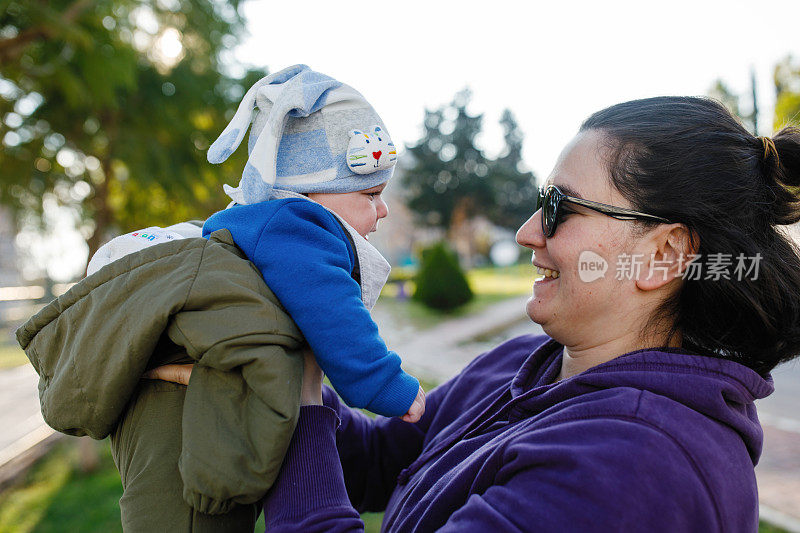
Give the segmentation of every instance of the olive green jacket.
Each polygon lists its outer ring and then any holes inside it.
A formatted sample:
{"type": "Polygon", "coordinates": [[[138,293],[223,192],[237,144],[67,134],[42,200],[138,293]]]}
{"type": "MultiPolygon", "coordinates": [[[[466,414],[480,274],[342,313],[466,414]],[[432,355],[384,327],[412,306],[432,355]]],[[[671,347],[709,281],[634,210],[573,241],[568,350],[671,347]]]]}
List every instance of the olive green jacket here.
{"type": "Polygon", "coordinates": [[[156,245],[117,260],[86,278],[44,308],[17,331],[17,338],[40,376],[39,390],[42,413],[47,423],[60,432],[102,439],[112,433],[141,390],[140,377],[146,369],[168,362],[196,362],[183,403],[181,427],[179,470],[183,481],[183,499],[201,513],[226,513],[236,504],[250,504],[262,498],[275,479],[296,424],[301,396],[303,336],[264,282],[258,270],[234,244],[228,230],[218,230],[207,239],[192,238],[156,245]]]}

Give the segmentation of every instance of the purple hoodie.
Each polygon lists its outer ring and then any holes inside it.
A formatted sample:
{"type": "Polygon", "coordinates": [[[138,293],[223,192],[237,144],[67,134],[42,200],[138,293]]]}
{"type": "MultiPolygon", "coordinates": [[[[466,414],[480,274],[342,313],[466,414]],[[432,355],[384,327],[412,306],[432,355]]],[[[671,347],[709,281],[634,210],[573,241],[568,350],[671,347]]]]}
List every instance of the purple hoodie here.
{"type": "Polygon", "coordinates": [[[325,389],[325,406],[305,406],[281,473],[264,504],[268,531],[358,531],[364,528],[357,511],[385,511],[384,531],[732,531],[757,531],[758,501],[754,467],[761,453],[762,435],[753,401],[772,393],[772,382],[738,363],[667,348],[649,349],[628,353],[563,381],[552,384],[560,369],[562,346],[546,336],[520,336],[475,359],[462,373],[428,394],[425,416],[416,425],[382,417],[373,420],[342,405],[330,389],[325,389]]]}

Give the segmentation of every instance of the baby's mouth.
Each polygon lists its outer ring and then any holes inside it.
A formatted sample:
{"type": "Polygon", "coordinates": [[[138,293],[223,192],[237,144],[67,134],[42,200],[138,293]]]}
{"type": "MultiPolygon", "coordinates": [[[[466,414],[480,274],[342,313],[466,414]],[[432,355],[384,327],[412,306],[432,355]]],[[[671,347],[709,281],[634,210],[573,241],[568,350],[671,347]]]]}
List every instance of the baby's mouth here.
{"type": "Polygon", "coordinates": [[[560,276],[560,272],[555,270],[547,269],[541,267],[537,267],[537,274],[542,275],[547,278],[551,278],[555,279],[559,277],[560,276]]]}

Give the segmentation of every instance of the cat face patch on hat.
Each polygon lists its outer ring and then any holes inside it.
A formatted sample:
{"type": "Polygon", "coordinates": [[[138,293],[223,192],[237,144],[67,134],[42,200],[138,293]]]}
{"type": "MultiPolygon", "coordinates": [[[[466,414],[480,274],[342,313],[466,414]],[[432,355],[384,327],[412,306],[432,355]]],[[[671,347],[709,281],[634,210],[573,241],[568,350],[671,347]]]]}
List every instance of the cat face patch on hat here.
{"type": "Polygon", "coordinates": [[[388,134],[379,125],[373,125],[368,133],[357,130],[351,130],[349,143],[346,154],[348,167],[355,173],[363,175],[391,168],[396,164],[397,155],[395,146],[388,134]]]}

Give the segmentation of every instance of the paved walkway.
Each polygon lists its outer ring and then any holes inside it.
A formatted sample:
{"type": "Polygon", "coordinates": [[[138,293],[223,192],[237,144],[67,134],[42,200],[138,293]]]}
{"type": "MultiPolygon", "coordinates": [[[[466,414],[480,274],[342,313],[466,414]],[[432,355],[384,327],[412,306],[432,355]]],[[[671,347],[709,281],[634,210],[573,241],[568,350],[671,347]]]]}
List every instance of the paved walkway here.
{"type": "Polygon", "coordinates": [[[373,316],[378,324],[380,332],[390,349],[397,351],[403,359],[405,368],[432,380],[441,382],[458,373],[470,360],[496,343],[483,341],[474,341],[478,337],[492,337],[492,333],[500,334],[512,327],[522,324],[526,332],[533,333],[541,332],[541,328],[536,324],[531,322],[524,313],[525,303],[528,297],[515,297],[486,307],[482,312],[462,318],[446,321],[435,327],[419,331],[409,327],[396,327],[392,314],[386,311],[378,304],[373,311],[373,316]]]}
{"type": "Polygon", "coordinates": [[[52,434],[53,430],[44,424],[39,406],[37,385],[38,377],[31,364],[0,371],[0,437],[0,469],[13,459],[52,434]]]}
{"type": "MultiPolygon", "coordinates": [[[[407,325],[398,324],[390,312],[379,305],[374,310],[375,319],[389,346],[400,353],[408,370],[428,379],[441,382],[456,374],[476,356],[505,339],[527,333],[541,333],[541,327],[529,321],[524,312],[526,297],[519,297],[493,304],[478,314],[445,322],[426,330],[419,331],[407,325]]],[[[800,403],[800,365],[788,364],[775,371],[776,393],[758,404],[759,415],[764,428],[765,441],[763,454],[756,471],[763,517],[791,531],[800,532],[800,418],[795,407],[800,403]]],[[[43,424],[39,410],[36,374],[30,366],[0,371],[0,454],[0,467],[10,458],[48,436],[52,431],[43,424]]]]}

